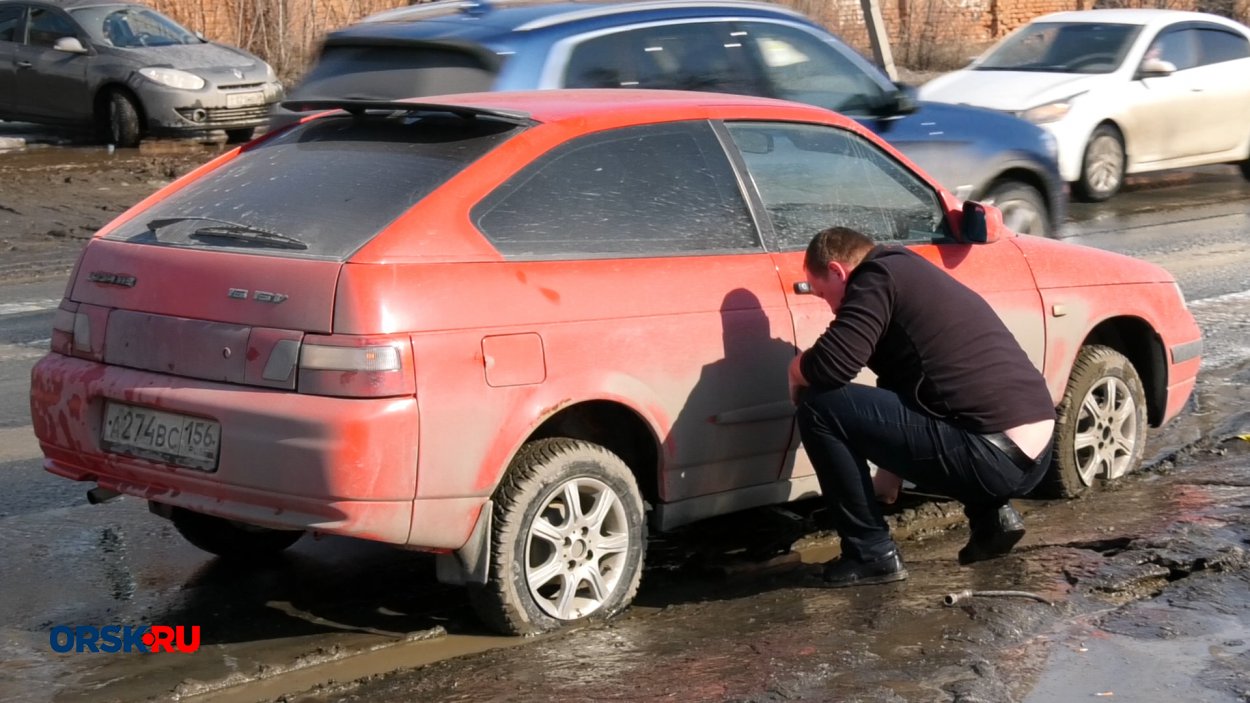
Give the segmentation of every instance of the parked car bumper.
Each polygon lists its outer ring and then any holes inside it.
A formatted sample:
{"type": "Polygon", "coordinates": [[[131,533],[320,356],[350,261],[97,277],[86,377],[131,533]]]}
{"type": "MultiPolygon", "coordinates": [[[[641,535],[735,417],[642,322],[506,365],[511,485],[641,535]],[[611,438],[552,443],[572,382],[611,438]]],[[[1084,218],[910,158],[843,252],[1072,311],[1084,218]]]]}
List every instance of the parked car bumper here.
{"type": "Polygon", "coordinates": [[[197,91],[180,90],[163,86],[141,77],[134,77],[132,87],[141,100],[149,132],[159,134],[182,133],[218,129],[241,129],[258,127],[266,123],[270,109],[283,98],[284,93],[280,82],[268,82],[244,89],[225,90],[209,86],[197,91]]]}
{"type": "MultiPolygon", "coordinates": [[[[129,369],[49,353],[32,370],[31,410],[35,433],[45,454],[45,468],[52,473],[164,504],[267,527],[318,531],[399,544],[409,543],[416,485],[418,426],[415,398],[359,399],[331,398],[194,380],[129,369]],[[213,420],[221,424],[218,466],[213,470],[199,470],[107,451],[101,444],[106,400],[213,420]]],[[[459,547],[460,543],[420,545],[459,547]]]]}

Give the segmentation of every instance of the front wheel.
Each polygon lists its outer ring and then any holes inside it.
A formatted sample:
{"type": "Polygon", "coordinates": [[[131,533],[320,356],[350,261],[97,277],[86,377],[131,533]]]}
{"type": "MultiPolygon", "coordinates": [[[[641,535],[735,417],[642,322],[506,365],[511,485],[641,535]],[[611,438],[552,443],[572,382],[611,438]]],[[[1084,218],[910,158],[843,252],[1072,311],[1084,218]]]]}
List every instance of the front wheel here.
{"type": "Polygon", "coordinates": [[[1050,493],[1063,497],[1074,497],[1087,491],[1097,480],[1112,481],[1134,471],[1141,462],[1146,442],[1147,414],[1144,390],[1139,375],[1127,358],[1109,347],[1094,345],[1082,348],[1075,362],[1064,396],[1059,405],[1054,460],[1051,470],[1050,493]]]}
{"type": "Polygon", "coordinates": [[[109,97],[107,119],[107,137],[111,143],[123,148],[130,148],[138,146],[141,138],[142,132],[138,108],[133,99],[123,92],[115,91],[109,97]]]}
{"type": "Polygon", "coordinates": [[[1107,123],[1096,128],[1090,138],[1084,154],[1080,179],[1075,185],[1077,193],[1085,200],[1092,202],[1099,202],[1107,200],[1118,192],[1123,184],[1125,165],[1125,155],[1124,142],[1119,130],[1107,123]]]}
{"type": "Polygon", "coordinates": [[[300,531],[281,530],[251,525],[208,515],[180,508],[174,508],[170,517],[176,529],[189,542],[198,548],[226,559],[245,561],[254,561],[269,557],[288,548],[301,538],[304,533],[300,531]]]}
{"type": "Polygon", "coordinates": [[[990,188],[981,200],[985,203],[996,206],[1001,210],[1005,226],[1017,233],[1044,237],[1053,236],[1053,230],[1043,196],[1037,189],[1024,183],[1013,181],[1005,181],[990,188]]]}
{"type": "Polygon", "coordinates": [[[1250,180],[1250,158],[1247,159],[1239,163],[1239,167],[1242,174],[1245,179],[1250,180]]]}
{"type": "Polygon", "coordinates": [[[645,550],[645,526],[642,500],[633,476],[621,458],[596,444],[565,438],[548,438],[527,444],[516,456],[495,495],[488,583],[470,588],[470,599],[480,618],[492,628],[507,634],[524,635],[536,634],[590,618],[607,618],[628,606],[639,586],[645,550]]]}

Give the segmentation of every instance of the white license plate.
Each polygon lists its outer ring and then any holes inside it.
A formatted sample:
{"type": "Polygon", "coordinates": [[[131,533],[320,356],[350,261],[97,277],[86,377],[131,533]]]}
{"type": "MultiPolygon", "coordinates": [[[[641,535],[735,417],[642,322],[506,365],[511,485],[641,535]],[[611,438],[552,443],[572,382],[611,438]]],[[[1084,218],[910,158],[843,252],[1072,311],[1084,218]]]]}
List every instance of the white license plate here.
{"type": "Polygon", "coordinates": [[[101,444],[109,451],[197,469],[214,470],[217,464],[220,441],[220,425],[215,421],[118,403],[108,402],[106,406],[101,444]]]}
{"type": "Polygon", "coordinates": [[[226,101],[228,108],[234,108],[263,105],[265,101],[264,91],[256,91],[252,92],[227,94],[226,101]]]}

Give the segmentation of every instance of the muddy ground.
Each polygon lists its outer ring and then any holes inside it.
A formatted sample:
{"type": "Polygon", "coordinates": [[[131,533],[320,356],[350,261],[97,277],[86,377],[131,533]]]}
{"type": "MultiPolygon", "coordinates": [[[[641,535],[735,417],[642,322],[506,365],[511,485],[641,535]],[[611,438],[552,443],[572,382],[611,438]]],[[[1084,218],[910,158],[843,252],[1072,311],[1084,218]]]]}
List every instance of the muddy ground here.
{"type": "Polygon", "coordinates": [[[50,277],[65,277],[83,243],[103,225],[162,186],[183,175],[223,150],[219,145],[182,142],[147,142],[139,149],[109,151],[106,147],[36,145],[20,150],[0,151],[0,280],[11,282],[50,277]]]}

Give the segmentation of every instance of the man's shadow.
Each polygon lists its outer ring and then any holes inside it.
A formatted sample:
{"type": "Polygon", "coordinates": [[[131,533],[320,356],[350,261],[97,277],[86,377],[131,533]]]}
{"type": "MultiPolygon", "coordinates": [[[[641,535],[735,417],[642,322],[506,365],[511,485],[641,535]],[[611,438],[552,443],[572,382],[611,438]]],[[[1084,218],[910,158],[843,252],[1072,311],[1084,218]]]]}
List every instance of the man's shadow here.
{"type": "MultiPolygon", "coordinates": [[[[794,409],[788,394],[787,369],[796,354],[790,314],[782,299],[778,308],[764,309],[757,294],[742,288],[727,293],[720,308],[723,357],[705,365],[664,442],[668,476],[660,477],[667,496],[709,496],[717,513],[734,509],[734,492],[749,488],[770,496],[772,505],[785,502],[789,488],[779,481],[791,463],[786,459],[793,431],[794,409]]],[[[717,570],[718,565],[745,560],[765,560],[787,551],[790,545],[810,528],[803,516],[786,509],[763,507],[736,511],[688,524],[666,534],[653,534],[647,559],[655,571],[693,573],[717,570]]]]}

